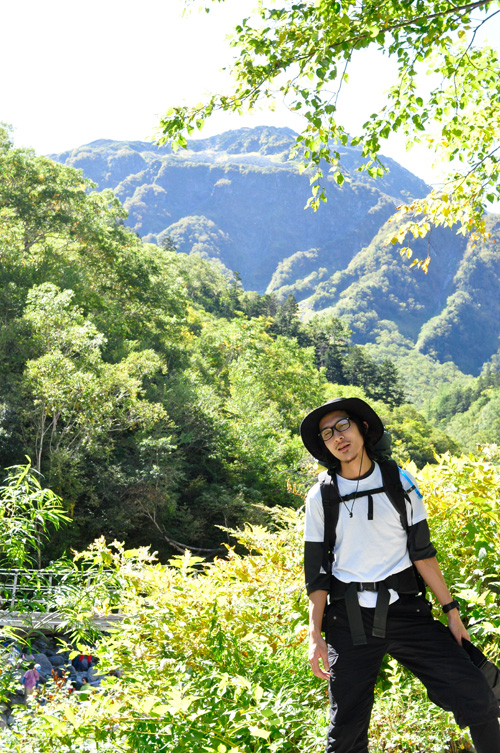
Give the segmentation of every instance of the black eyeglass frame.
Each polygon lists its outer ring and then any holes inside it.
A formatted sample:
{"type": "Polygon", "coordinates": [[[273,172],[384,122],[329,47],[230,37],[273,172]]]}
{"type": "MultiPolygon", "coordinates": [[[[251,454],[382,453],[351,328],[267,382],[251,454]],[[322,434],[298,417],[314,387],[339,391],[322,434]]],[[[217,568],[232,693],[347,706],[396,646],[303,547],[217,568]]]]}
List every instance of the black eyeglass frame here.
{"type": "Polygon", "coordinates": [[[331,427],[325,427],[320,433],[319,431],[318,437],[324,442],[329,441],[334,435],[335,430],[342,434],[350,428],[353,419],[349,417],[345,417],[340,419],[331,427]],[[347,426],[346,426],[341,430],[337,427],[340,422],[347,422],[347,426]],[[322,434],[329,431],[332,433],[326,439],[322,434]]]}

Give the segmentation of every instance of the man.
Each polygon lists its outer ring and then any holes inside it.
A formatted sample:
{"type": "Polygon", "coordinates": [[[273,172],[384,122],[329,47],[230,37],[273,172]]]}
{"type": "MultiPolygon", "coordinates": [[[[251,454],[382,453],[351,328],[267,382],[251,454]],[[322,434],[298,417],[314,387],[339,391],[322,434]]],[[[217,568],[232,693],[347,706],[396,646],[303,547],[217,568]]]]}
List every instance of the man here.
{"type": "Polygon", "coordinates": [[[469,726],[477,753],[500,753],[500,729],[498,723],[498,705],[481,672],[471,661],[461,644],[469,637],[460,617],[457,602],[453,600],[442,575],[430,537],[422,497],[409,474],[399,476],[406,494],[401,515],[386,490],[382,473],[387,477],[387,465],[376,463],[374,449],[384,435],[383,423],[371,407],[359,398],[337,398],[313,410],[302,422],[301,435],[306,448],[328,471],[323,482],[336,501],[334,523],[328,518],[326,525],[320,482],[311,488],[306,499],[305,560],[306,584],[310,602],[309,659],[314,675],[329,680],[331,714],[326,753],[368,753],[368,731],[376,681],[385,653],[389,654],[414,673],[424,684],[432,701],[453,713],[460,727],[469,726]],[[440,604],[448,619],[448,629],[439,621],[433,619],[428,603],[418,591],[415,569],[440,604]],[[332,556],[325,558],[328,548],[328,523],[334,526],[332,556]],[[328,594],[331,598],[323,622],[328,594]],[[322,637],[322,623],[325,630],[326,640],[322,637]],[[407,518],[407,531],[401,524],[407,518]]]}

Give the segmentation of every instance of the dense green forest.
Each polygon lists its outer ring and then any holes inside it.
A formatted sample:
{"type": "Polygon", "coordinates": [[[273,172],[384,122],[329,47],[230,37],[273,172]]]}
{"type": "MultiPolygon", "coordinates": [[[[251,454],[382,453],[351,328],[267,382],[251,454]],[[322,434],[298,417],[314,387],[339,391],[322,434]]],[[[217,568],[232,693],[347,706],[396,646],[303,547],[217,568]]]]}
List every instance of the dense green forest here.
{"type": "MultiPolygon", "coordinates": [[[[0,226],[1,280],[0,464],[5,468],[15,465],[0,493],[2,559],[5,565],[51,564],[64,580],[64,591],[55,591],[47,609],[57,610],[67,622],[72,650],[96,653],[104,677],[100,686],[69,694],[50,678],[27,708],[19,706],[0,735],[0,747],[13,753],[63,751],[166,753],[310,753],[323,747],[327,701],[324,687],[306,670],[307,601],[302,593],[303,492],[316,473],[298,438],[299,421],[309,408],[336,394],[354,394],[371,399],[392,433],[395,456],[416,474],[429,510],[432,533],[448,583],[462,604],[473,640],[498,659],[498,460],[500,376],[495,356],[476,379],[415,350],[411,341],[389,326],[372,342],[354,345],[348,323],[329,312],[301,320],[295,298],[245,291],[239,278],[216,261],[178,252],[169,236],[160,246],[146,243],[124,225],[125,212],[111,191],[96,192],[79,171],[13,147],[5,130],[0,143],[0,226]],[[92,615],[121,611],[122,627],[101,634],[93,627],[92,615]],[[459,456],[463,450],[479,450],[479,457],[459,456]],[[21,468],[28,456],[35,472],[21,468]],[[82,577],[96,586],[81,590],[82,577]]],[[[428,703],[420,685],[392,661],[386,662],[378,685],[371,732],[373,753],[465,750],[469,740],[447,714],[428,703]]],[[[9,640],[24,646],[22,637],[2,628],[0,704],[9,709],[25,665],[9,667],[9,640]]]]}
{"type": "Polygon", "coordinates": [[[111,191],[95,192],[80,172],[12,146],[4,130],[1,151],[1,359],[0,466],[7,467],[30,458],[34,468],[43,474],[43,483],[62,497],[73,522],[45,554],[51,559],[70,546],[84,546],[98,536],[126,541],[128,545],[152,545],[162,558],[189,545],[194,550],[218,551],[225,536],[218,527],[262,520],[263,506],[298,504],[289,487],[304,484],[306,459],[298,437],[298,427],[306,410],[343,390],[355,390],[376,401],[392,433],[397,456],[421,466],[449,448],[453,453],[475,441],[496,441],[498,428],[487,417],[496,400],[495,368],[478,380],[462,376],[456,367],[438,365],[428,356],[408,354],[398,338],[362,347],[352,344],[349,329],[342,320],[325,314],[301,322],[293,295],[284,299],[243,290],[240,280],[215,261],[176,252],[170,237],[160,246],[144,243],[123,224],[125,212],[111,191]],[[476,411],[478,400],[482,417],[473,439],[468,430],[468,409],[476,411]]]}
{"type": "Polygon", "coordinates": [[[245,291],[239,279],[216,261],[177,252],[169,236],[160,247],[143,242],[123,224],[125,212],[111,191],[96,192],[79,171],[13,146],[3,131],[0,156],[1,288],[0,465],[4,468],[29,458],[47,486],[62,497],[73,523],[47,550],[48,559],[73,546],[84,546],[99,536],[126,541],[129,546],[150,545],[164,558],[188,545],[207,554],[216,553],[227,536],[218,527],[263,520],[263,506],[297,505],[298,499],[288,489],[308,483],[307,462],[297,432],[306,410],[343,390],[356,391],[375,401],[393,435],[396,457],[425,465],[438,453],[474,449],[477,443],[496,442],[500,432],[497,415],[500,388],[494,359],[479,379],[463,375],[452,363],[441,364],[417,352],[397,333],[385,332],[374,344],[354,345],[346,322],[327,313],[302,321],[294,298],[245,291]]]}
{"type": "MultiPolygon", "coordinates": [[[[146,243],[124,224],[126,212],[110,190],[100,192],[76,170],[12,146],[6,129],[0,141],[0,227],[1,279],[0,466],[11,469],[0,494],[3,524],[0,544],[4,565],[46,565],[52,560],[66,587],[46,607],[62,614],[71,632],[72,650],[97,653],[105,677],[100,686],[68,696],[50,679],[27,709],[14,712],[8,728],[0,732],[0,745],[12,752],[50,753],[56,743],[59,750],[170,752],[252,753],[305,753],[322,748],[327,704],[325,690],[305,668],[306,600],[301,594],[303,494],[317,473],[299,441],[299,422],[308,409],[337,394],[356,394],[372,401],[391,432],[395,456],[418,475],[447,580],[468,613],[469,630],[494,659],[499,653],[496,603],[498,462],[500,379],[496,355],[476,378],[415,349],[414,343],[388,324],[371,343],[354,344],[348,320],[326,312],[302,318],[294,296],[245,291],[240,278],[216,260],[179,252],[168,234],[160,245],[146,243]],[[92,626],[92,614],[121,610],[123,628],[101,634],[92,626]],[[79,576],[97,584],[82,592],[79,576]],[[34,472],[22,470],[28,456],[34,472]],[[464,450],[480,454],[459,457],[464,450]]],[[[464,748],[468,740],[445,713],[428,704],[417,682],[388,660],[378,684],[372,727],[372,749],[377,753],[464,748]]],[[[9,704],[19,681],[19,667],[0,673],[0,701],[9,704]]],[[[2,639],[23,641],[4,627],[2,639]]]]}

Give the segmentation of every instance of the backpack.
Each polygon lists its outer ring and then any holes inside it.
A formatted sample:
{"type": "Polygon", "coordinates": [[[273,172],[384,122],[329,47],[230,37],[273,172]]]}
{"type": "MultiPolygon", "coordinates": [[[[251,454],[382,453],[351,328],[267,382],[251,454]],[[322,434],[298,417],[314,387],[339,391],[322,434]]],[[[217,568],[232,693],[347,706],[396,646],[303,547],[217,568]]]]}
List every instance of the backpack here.
{"type": "MultiPolygon", "coordinates": [[[[395,461],[386,455],[377,460],[382,474],[382,487],[348,495],[341,497],[338,488],[335,468],[325,471],[319,475],[321,495],[324,513],[324,534],[322,568],[327,573],[331,573],[336,539],[336,528],[339,516],[339,509],[341,504],[355,498],[368,497],[368,519],[373,519],[373,495],[384,492],[398,513],[403,528],[408,536],[409,528],[406,501],[410,502],[409,493],[416,488],[414,484],[408,491],[402,487],[399,467],[395,461]]],[[[405,570],[390,577],[378,584],[346,584],[332,577],[333,587],[329,597],[334,600],[341,598],[345,599],[354,646],[366,643],[357,594],[359,590],[379,590],[375,612],[373,634],[385,638],[385,624],[389,602],[389,589],[393,589],[401,593],[414,594],[425,593],[425,583],[413,564],[405,570]]]]}

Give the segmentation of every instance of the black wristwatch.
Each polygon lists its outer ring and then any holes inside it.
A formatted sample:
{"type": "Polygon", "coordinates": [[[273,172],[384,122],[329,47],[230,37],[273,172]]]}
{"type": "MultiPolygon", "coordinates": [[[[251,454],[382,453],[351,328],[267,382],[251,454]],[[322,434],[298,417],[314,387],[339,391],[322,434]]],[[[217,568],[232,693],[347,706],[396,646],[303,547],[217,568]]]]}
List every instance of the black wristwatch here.
{"type": "Polygon", "coordinates": [[[452,610],[456,608],[458,611],[460,607],[458,600],[454,600],[449,603],[442,606],[442,610],[445,614],[452,610]]]}

